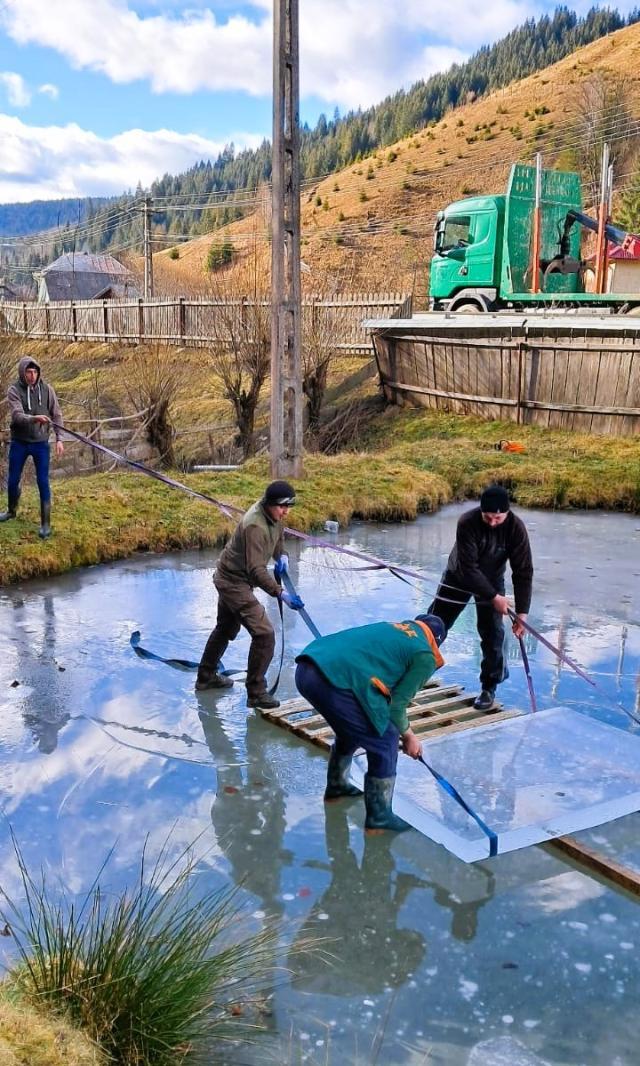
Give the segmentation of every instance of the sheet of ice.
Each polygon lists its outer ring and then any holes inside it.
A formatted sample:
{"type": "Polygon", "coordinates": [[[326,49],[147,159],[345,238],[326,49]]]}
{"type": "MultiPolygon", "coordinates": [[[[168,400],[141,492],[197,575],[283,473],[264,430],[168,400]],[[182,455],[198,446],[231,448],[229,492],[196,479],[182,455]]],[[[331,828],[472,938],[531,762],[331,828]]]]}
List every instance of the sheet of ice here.
{"type": "MultiPolygon", "coordinates": [[[[640,809],[640,737],[592,719],[568,708],[557,707],[503,721],[475,727],[424,743],[424,759],[456,788],[465,801],[498,836],[498,854],[598,825],[640,809]]],[[[468,863],[489,856],[489,838],[472,818],[437,783],[422,764],[400,756],[393,809],[411,825],[468,863]]],[[[364,754],[354,760],[354,778],[359,784],[367,764],[364,754]]]]}

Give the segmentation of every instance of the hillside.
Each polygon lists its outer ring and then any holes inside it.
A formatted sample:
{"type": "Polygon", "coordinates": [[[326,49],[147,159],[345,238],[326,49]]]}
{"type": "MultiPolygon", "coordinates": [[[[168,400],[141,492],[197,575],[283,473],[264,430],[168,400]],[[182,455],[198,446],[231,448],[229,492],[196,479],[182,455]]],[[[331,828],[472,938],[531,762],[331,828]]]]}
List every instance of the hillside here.
{"type": "MultiPolygon", "coordinates": [[[[624,77],[628,103],[632,116],[640,118],[640,25],[635,24],[589,44],[554,65],[494,93],[448,112],[441,121],[321,180],[306,183],[302,199],[302,232],[303,282],[310,291],[339,287],[361,291],[392,290],[414,291],[420,302],[426,293],[428,261],[431,255],[433,222],[438,209],[453,200],[476,191],[503,191],[511,162],[531,160],[541,150],[545,164],[571,169],[581,164],[581,147],[573,129],[586,82],[596,76],[624,77]]],[[[170,249],[154,256],[157,293],[205,292],[217,287],[220,271],[209,277],[203,267],[213,241],[230,240],[236,250],[236,262],[246,261],[248,247],[257,246],[260,260],[268,263],[268,213],[265,209],[215,232],[178,245],[179,259],[170,259],[170,249]]],[[[630,157],[614,178],[618,192],[631,175],[630,157]]]]}

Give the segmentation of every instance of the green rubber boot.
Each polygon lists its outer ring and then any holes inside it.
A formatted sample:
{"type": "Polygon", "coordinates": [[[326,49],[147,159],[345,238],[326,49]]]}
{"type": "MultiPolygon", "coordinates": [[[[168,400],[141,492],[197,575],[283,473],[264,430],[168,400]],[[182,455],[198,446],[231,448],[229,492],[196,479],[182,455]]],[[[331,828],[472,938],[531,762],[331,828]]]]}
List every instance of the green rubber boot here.
{"type": "Polygon", "coordinates": [[[366,773],[364,794],[366,813],[365,830],[372,832],[387,830],[402,832],[412,828],[408,823],[393,813],[392,808],[392,802],[395,784],[395,775],[384,779],[372,777],[366,773]]]}
{"type": "Polygon", "coordinates": [[[16,517],[18,503],[21,494],[20,493],[8,493],[8,510],[0,514],[0,522],[4,522],[16,517]]]}
{"type": "Polygon", "coordinates": [[[49,500],[48,502],[44,503],[41,502],[41,524],[38,535],[42,539],[47,539],[51,534],[50,519],[51,521],[51,504],[49,500]]]}
{"type": "Polygon", "coordinates": [[[337,756],[335,744],[331,750],[327,771],[327,782],[324,797],[326,803],[344,797],[357,797],[363,794],[361,790],[349,782],[348,777],[352,761],[352,756],[337,756]]]}

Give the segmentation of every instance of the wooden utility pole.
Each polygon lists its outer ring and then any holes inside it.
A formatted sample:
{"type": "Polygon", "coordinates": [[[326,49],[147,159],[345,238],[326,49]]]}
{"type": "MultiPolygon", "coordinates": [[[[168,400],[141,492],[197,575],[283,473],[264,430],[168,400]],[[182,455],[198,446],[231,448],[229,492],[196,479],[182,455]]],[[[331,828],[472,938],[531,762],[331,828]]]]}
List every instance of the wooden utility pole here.
{"type": "Polygon", "coordinates": [[[609,181],[609,169],[610,151],[608,143],[604,143],[602,153],[600,198],[596,250],[596,258],[595,293],[604,293],[606,289],[606,280],[607,239],[605,232],[605,227],[608,220],[608,215],[610,198],[608,185],[609,181]]]}
{"type": "Polygon", "coordinates": [[[144,296],[145,300],[152,298],[154,293],[153,274],[153,263],[152,259],[150,227],[151,217],[151,198],[147,195],[144,200],[144,289],[144,296]]]}
{"type": "Polygon", "coordinates": [[[272,197],[271,444],[271,472],[274,477],[301,477],[303,470],[301,323],[300,236],[299,87],[298,0],[274,0],[272,197]]]}

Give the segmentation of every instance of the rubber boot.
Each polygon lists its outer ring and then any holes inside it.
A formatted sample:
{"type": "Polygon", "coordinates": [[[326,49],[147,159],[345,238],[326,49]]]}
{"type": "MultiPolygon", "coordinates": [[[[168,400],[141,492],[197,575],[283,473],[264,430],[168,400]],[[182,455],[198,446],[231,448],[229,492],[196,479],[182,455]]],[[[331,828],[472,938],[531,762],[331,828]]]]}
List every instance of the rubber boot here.
{"type": "Polygon", "coordinates": [[[20,496],[20,492],[16,493],[8,492],[8,508],[6,512],[0,513],[0,522],[4,522],[8,520],[13,519],[16,517],[18,503],[20,496]]]}
{"type": "Polygon", "coordinates": [[[51,516],[51,501],[41,502],[41,524],[38,535],[42,539],[47,539],[51,534],[50,522],[51,516]]]}
{"type": "Polygon", "coordinates": [[[327,783],[324,797],[325,803],[344,797],[357,797],[363,794],[361,790],[349,782],[348,777],[352,761],[352,756],[337,756],[335,744],[331,750],[327,771],[327,783]]]}
{"type": "Polygon", "coordinates": [[[365,830],[370,831],[376,831],[389,830],[397,832],[404,832],[412,827],[392,812],[392,801],[396,777],[376,778],[366,773],[364,781],[365,787],[364,792],[366,813],[365,830]]]}

